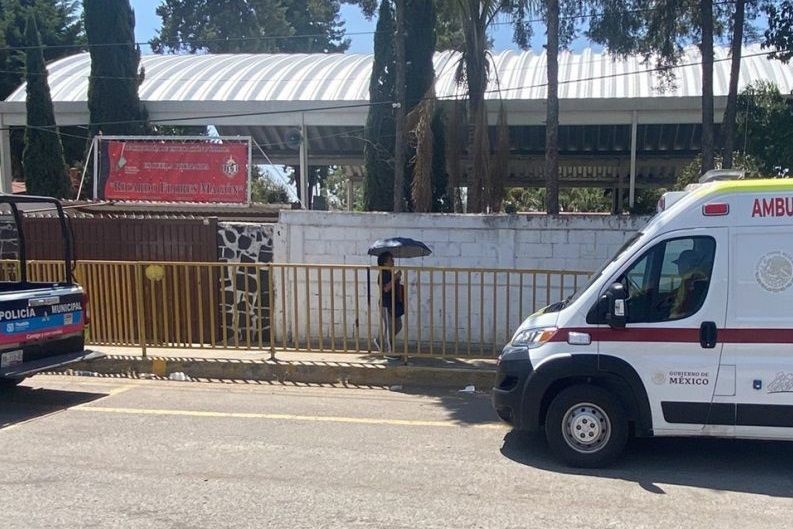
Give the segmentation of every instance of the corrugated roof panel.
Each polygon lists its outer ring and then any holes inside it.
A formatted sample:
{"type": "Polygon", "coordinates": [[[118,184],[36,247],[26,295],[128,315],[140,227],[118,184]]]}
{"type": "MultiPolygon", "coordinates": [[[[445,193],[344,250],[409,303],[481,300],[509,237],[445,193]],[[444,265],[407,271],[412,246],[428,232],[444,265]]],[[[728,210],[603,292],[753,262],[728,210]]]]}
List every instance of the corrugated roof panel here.
{"type": "MultiPolygon", "coordinates": [[[[145,55],[141,62],[147,74],[139,92],[143,101],[315,101],[320,102],[368,100],[369,78],[373,61],[371,55],[347,54],[262,54],[204,55],[145,55]]],[[[614,58],[605,52],[562,53],[560,57],[560,97],[570,99],[662,97],[695,97],[700,95],[701,81],[700,55],[697,49],[692,47],[685,50],[683,62],[690,65],[677,68],[675,85],[662,90],[652,61],[645,63],[641,57],[614,58]]],[[[546,53],[503,51],[492,55],[493,72],[488,88],[488,99],[544,99],[546,92],[546,53]]],[[[91,57],[84,53],[56,61],[48,66],[51,91],[54,101],[86,101],[91,57]]],[[[745,47],[744,54],[754,55],[743,60],[741,86],[760,80],[773,81],[784,94],[793,91],[793,68],[767,58],[757,45],[745,47]]],[[[437,53],[434,60],[437,75],[436,92],[439,97],[461,97],[465,91],[455,80],[459,55],[451,52],[437,53]]],[[[714,64],[714,95],[727,95],[730,60],[720,60],[714,64]]],[[[9,97],[8,101],[25,101],[24,84],[9,97]]],[[[725,48],[716,48],[716,58],[727,59],[730,52],[725,48]]]]}
{"type": "Polygon", "coordinates": [[[85,65],[80,55],[63,59],[62,67],[54,71],[49,68],[49,82],[51,89],[51,97],[55,100],[70,100],[68,98],[83,92],[87,93],[88,83],[88,73],[90,70],[90,62],[88,71],[86,73],[85,65]]]}
{"type": "Polygon", "coordinates": [[[215,64],[216,71],[211,82],[207,83],[205,90],[206,97],[202,97],[202,99],[209,99],[218,101],[237,100],[238,88],[244,84],[245,75],[252,74],[258,64],[257,56],[247,55],[237,60],[226,61],[222,64],[215,64]]]}
{"type": "Polygon", "coordinates": [[[177,76],[184,75],[183,66],[178,56],[166,56],[169,60],[165,60],[159,61],[145,70],[145,76],[143,85],[139,89],[140,97],[145,100],[159,100],[158,92],[163,92],[171,89],[172,85],[178,84],[179,80],[177,76]],[[147,83],[144,81],[154,74],[163,80],[157,83],[147,83]]]}
{"type": "Polygon", "coordinates": [[[373,61],[372,57],[368,55],[357,55],[355,59],[350,66],[350,72],[349,76],[350,80],[346,85],[343,95],[343,100],[364,100],[368,99],[369,85],[373,61]]]}

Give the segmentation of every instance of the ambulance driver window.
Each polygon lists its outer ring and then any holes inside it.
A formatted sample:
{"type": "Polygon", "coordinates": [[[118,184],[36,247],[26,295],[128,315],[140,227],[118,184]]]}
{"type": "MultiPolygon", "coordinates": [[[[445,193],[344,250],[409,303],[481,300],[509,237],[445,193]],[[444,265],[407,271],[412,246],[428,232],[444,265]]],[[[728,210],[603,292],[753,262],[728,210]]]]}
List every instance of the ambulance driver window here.
{"type": "Polygon", "coordinates": [[[669,240],[658,244],[647,252],[624,273],[620,281],[628,292],[627,306],[629,323],[658,322],[678,320],[692,316],[700,309],[706,298],[710,281],[715,251],[715,241],[709,237],[689,237],[669,240]]]}

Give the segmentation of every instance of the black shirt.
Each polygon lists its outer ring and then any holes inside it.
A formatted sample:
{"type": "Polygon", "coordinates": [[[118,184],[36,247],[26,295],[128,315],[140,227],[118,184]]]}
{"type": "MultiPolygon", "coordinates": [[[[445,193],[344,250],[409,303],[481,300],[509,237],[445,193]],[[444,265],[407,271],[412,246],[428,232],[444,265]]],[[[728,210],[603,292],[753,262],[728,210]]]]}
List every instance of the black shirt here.
{"type": "Polygon", "coordinates": [[[387,308],[392,308],[392,293],[394,289],[394,285],[393,284],[391,290],[387,291],[385,290],[385,286],[392,281],[392,272],[389,270],[385,270],[380,273],[379,279],[379,283],[381,291],[381,306],[387,308]]]}

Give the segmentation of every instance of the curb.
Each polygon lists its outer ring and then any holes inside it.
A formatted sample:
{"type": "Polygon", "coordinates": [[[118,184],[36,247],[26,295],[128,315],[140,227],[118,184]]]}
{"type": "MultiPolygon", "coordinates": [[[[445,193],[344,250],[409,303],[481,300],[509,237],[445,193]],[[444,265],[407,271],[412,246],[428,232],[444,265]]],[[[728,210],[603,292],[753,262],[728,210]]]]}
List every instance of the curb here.
{"type": "Polygon", "coordinates": [[[102,375],[124,375],[136,378],[145,373],[167,378],[171,373],[182,373],[190,378],[254,381],[288,383],[325,384],[359,386],[393,386],[397,385],[459,389],[469,385],[489,390],[495,378],[495,370],[487,369],[446,368],[415,366],[330,362],[292,362],[261,360],[200,359],[196,358],[108,356],[103,358],[70,365],[68,369],[62,369],[57,372],[91,371],[102,375]]]}

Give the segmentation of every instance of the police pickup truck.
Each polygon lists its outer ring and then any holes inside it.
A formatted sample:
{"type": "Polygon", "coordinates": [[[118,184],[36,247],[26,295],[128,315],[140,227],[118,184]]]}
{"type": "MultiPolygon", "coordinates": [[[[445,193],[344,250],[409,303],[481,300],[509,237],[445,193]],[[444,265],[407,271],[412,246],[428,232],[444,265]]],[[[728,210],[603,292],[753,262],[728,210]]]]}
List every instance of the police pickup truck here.
{"type": "Polygon", "coordinates": [[[501,355],[492,399],[497,414],[520,430],[544,430],[549,445],[562,460],[573,466],[602,466],[618,457],[629,436],[712,436],[734,438],[793,440],[793,179],[703,181],[676,195],[666,196],[657,215],[636,235],[576,294],[527,318],[501,355]]]}
{"type": "Polygon", "coordinates": [[[100,353],[85,350],[84,331],[88,323],[86,294],[73,278],[73,249],[70,230],[61,204],[56,199],[18,195],[0,195],[0,221],[4,234],[14,234],[16,240],[3,240],[0,249],[0,332],[0,388],[14,387],[27,377],[39,372],[56,368],[75,362],[102,357],[100,353]],[[63,240],[63,281],[47,283],[30,281],[28,273],[27,253],[32,243],[25,238],[25,221],[27,214],[36,211],[51,211],[57,215],[63,240]]]}

